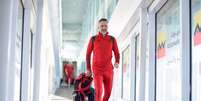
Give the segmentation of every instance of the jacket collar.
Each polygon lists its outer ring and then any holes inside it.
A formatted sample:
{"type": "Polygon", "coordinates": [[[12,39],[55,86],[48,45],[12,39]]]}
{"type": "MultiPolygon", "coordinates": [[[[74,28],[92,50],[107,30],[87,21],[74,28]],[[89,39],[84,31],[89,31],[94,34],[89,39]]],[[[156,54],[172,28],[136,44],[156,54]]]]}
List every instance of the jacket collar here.
{"type": "MultiPolygon", "coordinates": [[[[102,33],[100,32],[98,32],[98,36],[104,37],[102,33]]],[[[110,33],[107,32],[105,36],[106,36],[110,33]]]]}

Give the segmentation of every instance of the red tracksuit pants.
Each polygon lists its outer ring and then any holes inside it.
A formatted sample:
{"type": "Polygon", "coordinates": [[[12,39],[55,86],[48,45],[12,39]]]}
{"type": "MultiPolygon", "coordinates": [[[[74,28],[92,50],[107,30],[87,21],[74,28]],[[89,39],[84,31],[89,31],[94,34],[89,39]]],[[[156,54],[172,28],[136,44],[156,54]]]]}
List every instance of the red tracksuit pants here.
{"type": "Polygon", "coordinates": [[[72,74],[68,74],[70,75],[67,75],[67,80],[68,84],[71,84],[72,82],[72,78],[73,78],[72,74]]]}
{"type": "Polygon", "coordinates": [[[111,69],[112,70],[103,71],[99,71],[93,70],[94,78],[95,94],[95,101],[108,101],[110,97],[112,88],[113,80],[113,70],[111,69]],[[103,90],[104,88],[104,95],[102,99],[103,90]]]}

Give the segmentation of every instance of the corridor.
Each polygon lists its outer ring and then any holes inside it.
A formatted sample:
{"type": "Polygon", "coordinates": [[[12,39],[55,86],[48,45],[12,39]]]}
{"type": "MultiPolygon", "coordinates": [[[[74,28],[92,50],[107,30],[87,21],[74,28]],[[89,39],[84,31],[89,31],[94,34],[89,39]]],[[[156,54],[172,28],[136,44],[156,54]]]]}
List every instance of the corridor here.
{"type": "Polygon", "coordinates": [[[114,101],[201,101],[201,7],[201,0],[0,0],[0,101],[86,101],[114,101]]]}

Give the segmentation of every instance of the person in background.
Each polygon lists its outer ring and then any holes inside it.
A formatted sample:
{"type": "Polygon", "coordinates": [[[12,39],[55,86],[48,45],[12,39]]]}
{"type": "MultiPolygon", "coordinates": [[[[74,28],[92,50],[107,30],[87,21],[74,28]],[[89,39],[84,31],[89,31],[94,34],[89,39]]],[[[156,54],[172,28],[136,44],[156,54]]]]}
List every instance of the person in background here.
{"type": "Polygon", "coordinates": [[[73,81],[74,68],[73,64],[66,64],[64,65],[64,69],[66,76],[66,81],[68,85],[69,88],[72,83],[73,81]]]}

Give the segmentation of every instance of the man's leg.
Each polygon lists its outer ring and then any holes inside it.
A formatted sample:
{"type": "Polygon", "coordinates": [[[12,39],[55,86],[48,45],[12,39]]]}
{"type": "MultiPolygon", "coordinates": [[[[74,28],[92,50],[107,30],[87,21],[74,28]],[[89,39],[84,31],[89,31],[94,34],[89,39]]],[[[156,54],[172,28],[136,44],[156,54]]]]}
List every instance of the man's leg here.
{"type": "Polygon", "coordinates": [[[72,78],[72,75],[70,75],[69,78],[69,85],[71,89],[72,78]]]}
{"type": "Polygon", "coordinates": [[[71,79],[70,81],[70,76],[68,76],[68,84],[67,85],[69,89],[70,87],[70,83],[71,79]]]}
{"type": "Polygon", "coordinates": [[[95,101],[102,101],[102,88],[103,80],[103,76],[99,74],[94,74],[94,79],[95,93],[95,101]]]}
{"type": "Polygon", "coordinates": [[[103,77],[104,89],[104,94],[103,101],[108,101],[110,97],[112,88],[113,80],[113,70],[110,71],[106,72],[105,72],[103,77]]]}

